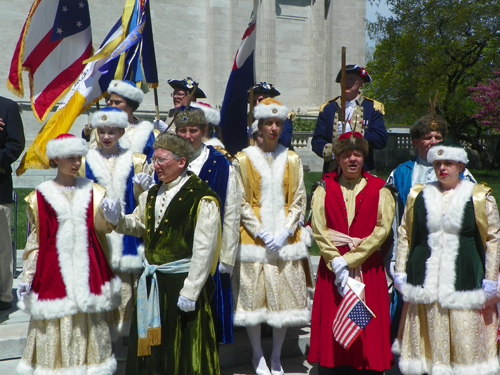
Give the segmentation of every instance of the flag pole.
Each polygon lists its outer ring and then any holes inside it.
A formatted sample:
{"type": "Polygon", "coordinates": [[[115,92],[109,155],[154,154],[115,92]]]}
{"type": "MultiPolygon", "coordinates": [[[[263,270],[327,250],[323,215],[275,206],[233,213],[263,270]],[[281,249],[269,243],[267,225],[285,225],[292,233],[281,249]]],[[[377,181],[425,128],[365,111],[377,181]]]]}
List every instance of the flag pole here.
{"type": "Polygon", "coordinates": [[[156,114],[156,119],[159,120],[160,120],[159,103],[158,98],[157,89],[156,86],[153,90],[154,94],[154,98],[156,114]]]}
{"type": "MultiPolygon", "coordinates": [[[[371,313],[374,318],[376,318],[376,316],[371,310],[359,296],[358,297],[359,299],[370,313],[371,313]]],[[[353,291],[353,293],[357,295],[354,291],[349,283],[348,281],[346,285],[353,291]]],[[[344,46],[343,48],[345,48],[344,46]]]]}
{"type": "Polygon", "coordinates": [[[346,47],[342,45],[341,62],[341,97],[340,114],[339,118],[342,123],[342,133],[346,132],[345,131],[346,124],[345,123],[345,103],[346,99],[345,95],[346,81],[346,47]]]}
{"type": "Polygon", "coordinates": [[[253,85],[250,89],[249,96],[249,103],[250,105],[249,112],[247,120],[247,127],[251,127],[254,120],[253,116],[254,102],[254,94],[253,85]]]}

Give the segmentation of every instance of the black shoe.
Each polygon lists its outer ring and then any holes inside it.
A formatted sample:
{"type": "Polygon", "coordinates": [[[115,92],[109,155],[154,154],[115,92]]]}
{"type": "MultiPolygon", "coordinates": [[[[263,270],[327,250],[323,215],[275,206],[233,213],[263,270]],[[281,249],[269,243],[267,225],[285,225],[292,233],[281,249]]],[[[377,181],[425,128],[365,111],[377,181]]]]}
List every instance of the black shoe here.
{"type": "Polygon", "coordinates": [[[12,308],[12,302],[8,302],[0,301],[0,310],[7,310],[11,308],[12,308]]]}

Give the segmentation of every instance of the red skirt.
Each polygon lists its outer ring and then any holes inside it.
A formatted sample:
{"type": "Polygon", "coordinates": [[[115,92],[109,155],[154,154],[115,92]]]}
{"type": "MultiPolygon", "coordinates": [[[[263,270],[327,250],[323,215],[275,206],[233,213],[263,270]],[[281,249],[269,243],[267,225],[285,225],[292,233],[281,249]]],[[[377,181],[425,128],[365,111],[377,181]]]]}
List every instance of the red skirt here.
{"type": "Polygon", "coordinates": [[[375,315],[347,351],[334,340],[332,330],[333,322],[342,298],[338,292],[334,283],[335,275],[328,269],[324,260],[320,259],[312,312],[310,346],[308,358],[308,362],[316,362],[325,367],[332,367],[348,365],[358,369],[381,371],[389,369],[395,364],[391,353],[389,300],[387,282],[381,259],[380,253],[376,250],[362,266],[363,278],[365,285],[365,303],[375,315]]]}

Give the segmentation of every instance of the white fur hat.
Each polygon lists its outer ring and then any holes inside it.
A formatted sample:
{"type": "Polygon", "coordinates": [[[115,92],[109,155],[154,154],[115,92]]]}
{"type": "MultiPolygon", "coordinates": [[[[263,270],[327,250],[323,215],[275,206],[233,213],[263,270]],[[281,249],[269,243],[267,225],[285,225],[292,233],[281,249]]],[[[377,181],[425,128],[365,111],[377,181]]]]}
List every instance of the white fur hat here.
{"type": "Polygon", "coordinates": [[[427,161],[431,163],[438,160],[450,160],[467,164],[468,160],[467,153],[460,143],[451,141],[443,141],[433,146],[428,150],[427,157],[427,161]]]}
{"type": "Polygon", "coordinates": [[[138,102],[139,104],[142,103],[143,98],[144,94],[142,90],[136,86],[133,82],[126,80],[123,81],[119,80],[112,80],[109,85],[107,90],[108,94],[114,93],[128,99],[138,102]]]}
{"type": "Polygon", "coordinates": [[[200,102],[194,102],[190,104],[191,107],[198,108],[202,109],[205,115],[207,122],[215,126],[218,126],[220,122],[220,111],[214,108],[210,105],[206,103],[200,102]]]}
{"type": "Polygon", "coordinates": [[[126,129],[129,125],[128,119],[128,115],[120,109],[113,107],[107,106],[98,111],[93,114],[92,121],[92,127],[96,128],[100,128],[106,126],[126,129]]]}
{"type": "Polygon", "coordinates": [[[48,141],[46,148],[46,155],[49,159],[53,159],[56,157],[61,158],[65,158],[73,156],[83,156],[87,154],[88,148],[85,140],[81,138],[78,138],[71,134],[61,134],[55,138],[48,141]]]}
{"type": "Polygon", "coordinates": [[[264,98],[254,109],[254,118],[258,120],[261,119],[269,118],[273,117],[281,119],[283,122],[288,116],[288,108],[284,106],[278,101],[274,99],[270,98],[264,98]]]}

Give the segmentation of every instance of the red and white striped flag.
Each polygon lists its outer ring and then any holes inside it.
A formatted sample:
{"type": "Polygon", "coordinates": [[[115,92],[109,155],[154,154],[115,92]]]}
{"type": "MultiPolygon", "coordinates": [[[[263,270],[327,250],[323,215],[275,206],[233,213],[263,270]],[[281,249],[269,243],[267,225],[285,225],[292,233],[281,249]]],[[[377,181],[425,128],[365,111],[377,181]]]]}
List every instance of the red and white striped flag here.
{"type": "Polygon", "coordinates": [[[30,97],[34,115],[40,122],[44,121],[52,108],[66,93],[78,77],[84,67],[83,61],[92,56],[92,44],[89,9],[87,0],[35,0],[30,10],[12,59],[7,86],[13,93],[20,97],[24,97],[24,89],[22,79],[22,70],[28,70],[31,92],[30,97]]]}
{"type": "Polygon", "coordinates": [[[333,331],[334,339],[346,349],[348,349],[370,321],[372,317],[372,313],[352,290],[349,287],[349,289],[342,300],[333,323],[333,331]]]}

